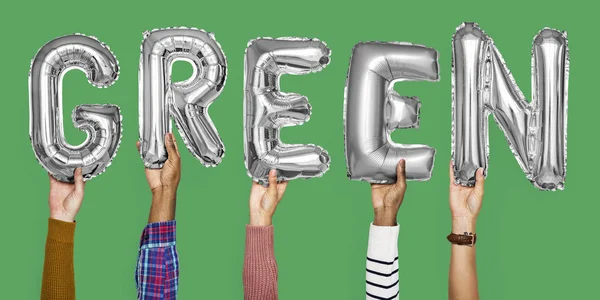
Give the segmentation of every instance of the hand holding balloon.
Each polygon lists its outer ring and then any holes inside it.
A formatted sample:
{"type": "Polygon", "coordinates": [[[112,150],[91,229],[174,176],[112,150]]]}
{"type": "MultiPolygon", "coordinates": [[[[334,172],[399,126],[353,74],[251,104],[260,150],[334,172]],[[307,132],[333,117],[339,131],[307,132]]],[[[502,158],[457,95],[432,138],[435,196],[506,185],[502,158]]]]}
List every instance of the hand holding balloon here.
{"type": "Polygon", "coordinates": [[[404,159],[401,159],[396,166],[397,179],[394,184],[371,184],[372,190],[372,200],[375,216],[374,225],[379,226],[395,226],[398,211],[403,201],[406,190],[406,163],[404,159]]]}
{"type": "Polygon", "coordinates": [[[258,183],[253,181],[251,189],[249,202],[250,214],[250,225],[255,226],[268,226],[272,224],[272,218],[277,206],[281,200],[285,192],[288,183],[287,181],[277,182],[277,170],[271,170],[268,175],[268,187],[265,187],[258,183]]]}
{"type": "MultiPolygon", "coordinates": [[[[145,168],[145,173],[148,184],[152,192],[152,205],[149,218],[149,223],[156,222],[160,222],[174,220],[175,214],[176,193],[181,177],[181,167],[180,156],[176,142],[172,133],[165,134],[165,144],[168,158],[161,169],[155,169],[145,168]]],[[[140,143],[138,140],[137,144],[138,152],[140,149],[140,143]]]]}
{"type": "Polygon", "coordinates": [[[455,182],[454,169],[451,161],[450,166],[450,178],[449,199],[453,223],[453,232],[475,232],[476,219],[480,211],[484,194],[484,188],[485,176],[482,168],[477,169],[475,185],[473,187],[463,186],[455,182]]]}
{"type": "Polygon", "coordinates": [[[50,182],[49,202],[50,214],[50,218],[66,222],[74,222],[76,216],[81,206],[83,200],[85,183],[83,179],[82,170],[81,168],[76,168],[74,174],[74,183],[67,183],[59,181],[53,177],[49,172],[48,175],[50,182]]]}

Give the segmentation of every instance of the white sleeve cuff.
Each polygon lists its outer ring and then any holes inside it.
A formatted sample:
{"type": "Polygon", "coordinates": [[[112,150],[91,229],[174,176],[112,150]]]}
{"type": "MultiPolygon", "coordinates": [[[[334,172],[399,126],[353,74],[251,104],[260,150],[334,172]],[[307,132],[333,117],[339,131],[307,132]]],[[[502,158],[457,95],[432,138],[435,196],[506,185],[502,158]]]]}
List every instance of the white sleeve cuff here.
{"type": "Polygon", "coordinates": [[[385,261],[394,260],[398,254],[398,239],[400,227],[399,225],[393,226],[377,226],[371,223],[370,228],[369,235],[367,256],[372,259],[382,260],[385,261]]]}

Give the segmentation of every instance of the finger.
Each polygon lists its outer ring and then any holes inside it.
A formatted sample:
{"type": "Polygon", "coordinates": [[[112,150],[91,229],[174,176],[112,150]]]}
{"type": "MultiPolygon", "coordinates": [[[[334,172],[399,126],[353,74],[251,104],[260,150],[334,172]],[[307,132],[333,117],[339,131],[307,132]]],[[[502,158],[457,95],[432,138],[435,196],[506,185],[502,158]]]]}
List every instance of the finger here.
{"type": "Polygon", "coordinates": [[[271,169],[268,175],[268,179],[269,185],[267,189],[267,193],[268,193],[276,198],[278,192],[277,191],[277,172],[274,168],[272,171],[271,169]]]}
{"type": "Polygon", "coordinates": [[[277,184],[278,186],[278,194],[281,198],[285,192],[286,189],[289,182],[290,181],[282,181],[277,184]]]}
{"type": "Polygon", "coordinates": [[[398,163],[396,168],[397,178],[396,185],[398,185],[400,187],[405,187],[406,185],[406,163],[405,159],[401,159],[398,163]]]}
{"type": "Polygon", "coordinates": [[[456,185],[454,169],[453,161],[451,160],[450,159],[449,168],[449,175],[450,185],[456,185]]]}
{"type": "Polygon", "coordinates": [[[478,170],[477,168],[476,175],[475,190],[477,191],[479,195],[483,195],[484,189],[485,178],[484,174],[484,170],[483,168],[479,168],[478,170]]]}
{"type": "Polygon", "coordinates": [[[251,188],[260,187],[261,187],[263,186],[259,183],[253,180],[251,186],[251,188]]]}
{"type": "Polygon", "coordinates": [[[284,189],[286,188],[289,182],[290,181],[282,181],[278,183],[278,186],[280,186],[284,189]]]}
{"type": "Polygon", "coordinates": [[[169,158],[167,159],[174,159],[178,160],[179,158],[179,154],[177,151],[175,144],[174,138],[172,133],[167,133],[165,136],[165,143],[169,158]]]}
{"type": "Polygon", "coordinates": [[[79,195],[83,195],[84,193],[85,182],[84,182],[81,168],[76,168],[74,174],[74,178],[75,192],[79,195]]]}
{"type": "Polygon", "coordinates": [[[47,173],[50,181],[52,183],[53,183],[57,181],[49,172],[47,173]]]}
{"type": "MultiPolygon", "coordinates": [[[[138,141],[136,141],[136,147],[137,149],[139,154],[141,154],[140,150],[141,146],[141,143],[138,139],[138,141]]],[[[145,168],[145,172],[147,173],[149,169],[144,167],[145,168]]]]}

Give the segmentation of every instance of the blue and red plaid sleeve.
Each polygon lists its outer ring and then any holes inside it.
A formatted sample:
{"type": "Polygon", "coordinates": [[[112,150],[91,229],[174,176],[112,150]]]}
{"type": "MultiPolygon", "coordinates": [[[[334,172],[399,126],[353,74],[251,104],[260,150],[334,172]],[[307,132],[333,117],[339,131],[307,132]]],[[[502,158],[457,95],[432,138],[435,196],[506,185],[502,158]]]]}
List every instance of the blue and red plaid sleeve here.
{"type": "Polygon", "coordinates": [[[138,296],[138,300],[172,300],[177,298],[179,267],[178,256],[176,248],[176,223],[173,219],[172,221],[151,223],[144,228],[141,238],[135,275],[138,296]]]}

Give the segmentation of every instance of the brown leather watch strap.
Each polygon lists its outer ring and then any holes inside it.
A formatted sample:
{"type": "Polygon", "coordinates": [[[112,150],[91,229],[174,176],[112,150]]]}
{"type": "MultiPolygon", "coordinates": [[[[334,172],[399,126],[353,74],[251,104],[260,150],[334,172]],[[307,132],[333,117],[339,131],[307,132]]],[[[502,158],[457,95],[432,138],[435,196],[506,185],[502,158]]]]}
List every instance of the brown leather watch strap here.
{"type": "Polygon", "coordinates": [[[451,233],[447,236],[447,240],[453,244],[460,245],[470,246],[472,247],[476,242],[477,238],[476,234],[475,234],[468,232],[464,232],[463,234],[459,234],[451,233]]]}

